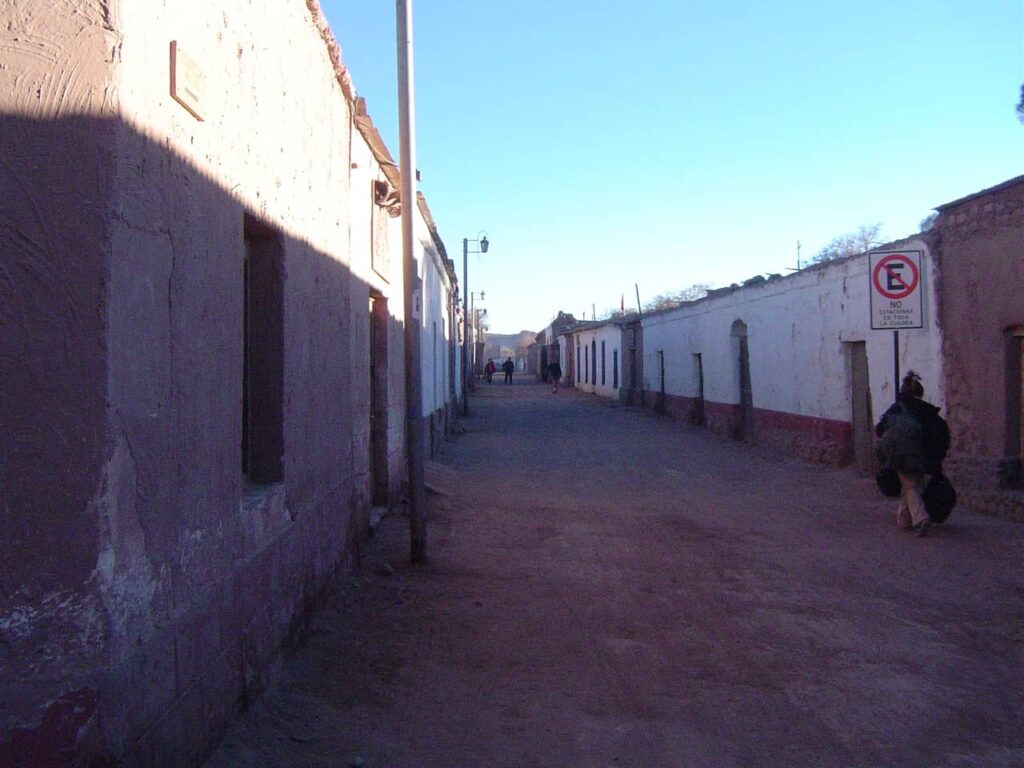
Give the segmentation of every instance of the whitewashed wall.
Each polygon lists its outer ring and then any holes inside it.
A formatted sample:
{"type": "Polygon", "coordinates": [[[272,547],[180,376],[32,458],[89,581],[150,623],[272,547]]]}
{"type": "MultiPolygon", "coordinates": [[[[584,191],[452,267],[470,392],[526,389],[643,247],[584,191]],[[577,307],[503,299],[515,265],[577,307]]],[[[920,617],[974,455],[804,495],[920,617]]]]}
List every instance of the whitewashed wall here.
{"type": "Polygon", "coordinates": [[[584,392],[593,393],[604,397],[617,398],[619,386],[621,386],[622,355],[621,348],[621,329],[618,325],[610,324],[574,331],[573,345],[578,342],[579,375],[575,383],[576,388],[584,392]],[[604,344],[604,375],[602,384],[602,344],[604,344]],[[591,353],[596,357],[596,371],[591,358],[591,353]]]}
{"type": "Polygon", "coordinates": [[[448,402],[449,388],[451,343],[450,332],[451,315],[449,303],[450,281],[441,256],[419,211],[416,207],[417,255],[422,285],[422,296],[421,337],[422,403],[424,416],[443,410],[448,402]]]}
{"type": "MultiPolygon", "coordinates": [[[[863,255],[709,298],[644,319],[644,389],[660,391],[660,353],[664,353],[666,395],[697,398],[699,378],[694,355],[702,355],[705,400],[710,403],[736,404],[740,401],[737,341],[731,335],[736,320],[746,324],[754,408],[824,419],[846,421],[851,420],[849,357],[843,342],[865,341],[875,419],[894,400],[893,333],[870,328],[868,257],[863,255]]],[[[932,260],[923,241],[913,240],[902,244],[904,249],[923,251],[924,329],[900,331],[900,360],[902,373],[911,367],[923,376],[927,398],[939,405],[943,402],[939,332],[935,315],[932,260]]]]}

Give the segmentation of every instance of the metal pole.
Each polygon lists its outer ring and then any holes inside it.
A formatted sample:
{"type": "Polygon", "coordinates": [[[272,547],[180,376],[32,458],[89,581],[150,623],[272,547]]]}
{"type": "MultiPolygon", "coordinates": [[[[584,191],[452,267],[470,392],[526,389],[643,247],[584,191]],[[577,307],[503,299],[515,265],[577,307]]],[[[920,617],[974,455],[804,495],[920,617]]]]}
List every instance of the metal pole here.
{"type": "Polygon", "coordinates": [[[404,291],[404,346],[406,413],[406,449],[408,469],[408,492],[410,527],[410,560],[418,563],[426,557],[425,488],[425,453],[422,408],[422,375],[420,365],[420,327],[421,319],[419,278],[414,249],[414,225],[416,206],[414,183],[416,173],[414,135],[412,0],[396,0],[400,162],[404,291]]]}
{"type": "Polygon", "coordinates": [[[463,332],[461,384],[462,400],[462,412],[464,416],[469,416],[468,387],[468,362],[469,326],[468,305],[466,300],[469,296],[468,289],[468,272],[467,268],[468,254],[468,238],[463,239],[463,276],[462,297],[463,319],[463,332]]]}
{"type": "Polygon", "coordinates": [[[471,321],[470,330],[471,334],[470,357],[469,361],[471,374],[470,383],[470,391],[475,393],[476,377],[476,364],[479,359],[478,352],[478,348],[480,333],[479,310],[475,310],[475,297],[471,292],[470,299],[470,315],[471,321]]]}
{"type": "MultiPolygon", "coordinates": [[[[638,311],[638,322],[642,331],[642,323],[643,319],[642,308],[639,291],[638,283],[635,283],[635,288],[638,311]]],[[[640,400],[641,406],[645,406],[645,390],[641,382],[640,393],[640,400]]],[[[636,338],[636,331],[634,328],[634,347],[637,347],[636,338]]],[[[643,359],[642,355],[640,355],[641,364],[643,359]]]]}
{"type": "Polygon", "coordinates": [[[457,358],[461,352],[458,343],[457,296],[456,286],[457,282],[454,277],[449,287],[448,300],[448,345],[449,371],[448,394],[449,402],[456,403],[459,392],[456,375],[457,367],[457,358]]]}
{"type": "Polygon", "coordinates": [[[894,379],[895,383],[894,394],[894,398],[899,395],[900,387],[900,372],[899,349],[899,341],[898,330],[893,330],[893,337],[894,363],[894,379]]]}

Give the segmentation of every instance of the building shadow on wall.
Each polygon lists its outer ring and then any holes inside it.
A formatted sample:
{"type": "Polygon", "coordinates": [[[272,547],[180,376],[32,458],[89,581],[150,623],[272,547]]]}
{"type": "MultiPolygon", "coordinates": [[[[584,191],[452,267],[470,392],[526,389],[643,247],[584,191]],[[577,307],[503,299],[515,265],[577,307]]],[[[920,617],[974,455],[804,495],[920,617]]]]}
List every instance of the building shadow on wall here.
{"type": "Polygon", "coordinates": [[[401,480],[401,435],[370,429],[371,399],[384,397],[391,412],[402,413],[402,324],[385,311],[372,332],[392,339],[371,387],[371,293],[384,300],[387,284],[372,286],[351,272],[348,254],[317,249],[297,221],[273,214],[337,205],[318,239],[349,243],[345,179],[321,199],[287,200],[286,169],[271,169],[255,189],[213,175],[125,122],[86,117],[40,120],[0,114],[0,361],[0,493],[4,502],[0,519],[0,764],[62,765],[73,759],[161,765],[172,755],[196,765],[218,740],[240,701],[263,685],[265,670],[282,643],[295,634],[329,578],[352,563],[369,516],[371,472],[386,472],[395,493],[401,480]],[[380,452],[371,443],[382,438],[393,448],[380,452]],[[370,467],[373,455],[384,456],[385,466],[370,467]]]}

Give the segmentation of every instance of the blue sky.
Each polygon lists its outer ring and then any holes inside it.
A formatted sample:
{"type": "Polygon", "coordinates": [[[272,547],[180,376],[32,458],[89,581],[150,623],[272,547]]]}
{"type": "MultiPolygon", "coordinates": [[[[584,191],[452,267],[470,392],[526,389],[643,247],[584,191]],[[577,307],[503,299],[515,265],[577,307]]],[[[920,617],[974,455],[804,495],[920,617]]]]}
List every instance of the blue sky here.
{"type": "MultiPolygon", "coordinates": [[[[881,221],[887,240],[910,235],[933,207],[1024,173],[1024,128],[1014,114],[1024,76],[1024,4],[1020,0],[827,2],[807,0],[689,2],[685,0],[582,1],[523,0],[414,0],[417,162],[423,191],[462,281],[462,239],[486,231],[492,247],[486,256],[469,255],[469,289],[485,291],[491,331],[540,330],[560,309],[581,317],[636,303],[635,283],[643,300],[700,282],[720,286],[795,266],[798,239],[805,262],[835,236],[881,221]]],[[[398,156],[394,1],[321,0],[357,89],[393,154],[398,156]]]]}

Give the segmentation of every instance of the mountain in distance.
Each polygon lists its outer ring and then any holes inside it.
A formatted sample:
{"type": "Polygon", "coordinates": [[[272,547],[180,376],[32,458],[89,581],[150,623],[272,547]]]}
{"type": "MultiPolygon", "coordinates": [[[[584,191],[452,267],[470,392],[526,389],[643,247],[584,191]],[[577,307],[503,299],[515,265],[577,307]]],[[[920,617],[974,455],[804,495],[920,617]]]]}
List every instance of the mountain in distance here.
{"type": "Polygon", "coordinates": [[[514,334],[508,334],[486,333],[483,354],[483,360],[492,358],[498,363],[508,357],[515,359],[526,359],[526,348],[536,341],[537,331],[524,330],[514,334]]]}

